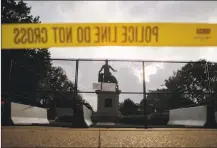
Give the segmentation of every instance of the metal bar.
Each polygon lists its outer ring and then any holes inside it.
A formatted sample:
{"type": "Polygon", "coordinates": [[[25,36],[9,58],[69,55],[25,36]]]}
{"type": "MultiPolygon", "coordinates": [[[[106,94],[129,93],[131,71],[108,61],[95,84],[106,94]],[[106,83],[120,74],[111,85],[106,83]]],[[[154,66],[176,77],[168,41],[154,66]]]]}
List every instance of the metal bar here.
{"type": "Polygon", "coordinates": [[[75,90],[77,94],[78,87],[77,84],[78,86],[78,73],[79,61],[77,59],[76,64],[75,77],[75,90]]]}
{"type": "Polygon", "coordinates": [[[206,70],[205,68],[206,71],[208,82],[209,96],[210,102],[210,106],[214,107],[213,108],[214,110],[215,106],[215,100],[213,99],[212,98],[211,83],[210,80],[209,67],[208,63],[207,62],[205,66],[206,70]]]}
{"type": "MultiPolygon", "coordinates": [[[[24,98],[29,99],[29,97],[24,96],[15,94],[13,93],[5,92],[1,92],[4,94],[15,96],[24,98]]],[[[35,97],[38,99],[41,99],[37,97],[35,97]]]]}
{"type": "MultiPolygon", "coordinates": [[[[173,93],[156,93],[152,92],[154,93],[150,92],[146,92],[146,96],[147,94],[150,95],[165,95],[168,94],[166,95],[175,94],[173,93]]],[[[121,94],[144,94],[144,92],[121,92],[121,94]]],[[[78,91],[78,93],[95,93],[97,92],[91,91],[78,91]]],[[[199,93],[180,93],[183,94],[210,94],[209,92],[205,93],[201,92],[202,93],[197,92],[199,93]]],[[[216,94],[217,93],[213,93],[211,94],[216,94]]],[[[115,92],[110,92],[112,93],[113,93],[115,92]]],[[[109,93],[109,92],[105,92],[108,93],[109,93]]],[[[98,93],[100,93],[99,91],[98,93]]]]}
{"type": "MultiPolygon", "coordinates": [[[[13,59],[11,59],[9,72],[8,83],[7,90],[10,91],[11,91],[11,85],[10,80],[11,82],[11,76],[13,63],[13,59]]],[[[7,99],[10,100],[10,96],[5,98],[7,101],[7,99]]]]}
{"type": "Polygon", "coordinates": [[[10,88],[11,73],[12,71],[13,60],[12,59],[10,63],[9,76],[8,81],[9,79],[8,84],[8,88],[10,88]]]}
{"type": "MultiPolygon", "coordinates": [[[[64,92],[62,93],[66,92],[64,93],[72,92],[74,91],[68,91],[54,90],[36,90],[36,92],[64,92]]],[[[171,92],[146,92],[146,94],[154,94],[152,95],[156,94],[157,96],[157,94],[161,95],[166,94],[175,94],[171,92]]],[[[121,94],[144,94],[144,92],[121,92],[121,94]]],[[[179,93],[182,94],[210,94],[210,92],[195,92],[193,93],[179,93]]],[[[78,91],[80,90],[76,91],[79,93],[97,93],[94,91],[78,91]]],[[[217,93],[211,93],[212,95],[217,93]]]]}
{"type": "MultiPolygon", "coordinates": [[[[143,94],[143,92],[121,92],[121,94],[143,94]]],[[[80,93],[97,93],[94,91],[77,91],[80,93]]],[[[105,92],[108,93],[116,93],[114,92],[105,92]]],[[[106,93],[104,92],[96,92],[99,93],[106,93]]]]}
{"type": "MultiPolygon", "coordinates": [[[[14,96],[19,97],[26,99],[29,99],[29,97],[24,96],[11,93],[6,92],[2,92],[2,94],[6,94],[10,96],[14,96]]],[[[197,106],[204,105],[202,104],[206,102],[204,101],[202,102],[201,102],[197,104],[192,104],[185,106],[177,107],[180,108],[184,108],[197,106]]],[[[178,109],[176,108],[171,108],[167,110],[165,110],[162,112],[168,111],[172,109],[178,109]]],[[[15,101],[13,100],[8,100],[13,102],[15,101]]],[[[215,100],[214,97],[213,100],[215,100]]]]}
{"type": "Polygon", "coordinates": [[[145,67],[144,62],[142,62],[142,66],[143,74],[142,72],[143,76],[143,92],[144,106],[144,113],[145,123],[144,121],[145,125],[146,130],[147,128],[147,110],[146,112],[147,105],[145,104],[147,104],[146,100],[147,102],[146,93],[146,89],[145,74],[145,67]]]}
{"type": "Polygon", "coordinates": [[[35,74],[40,76],[40,74],[35,72],[36,71],[30,70],[32,69],[27,68],[24,66],[20,64],[15,61],[13,61],[13,63],[18,65],[18,66],[22,67],[28,71],[29,71],[35,74]]]}
{"type": "MultiPolygon", "coordinates": [[[[34,104],[29,102],[30,99],[31,101],[31,96],[26,96],[28,97],[21,95],[19,95],[11,93],[5,92],[3,92],[1,93],[7,95],[7,101],[11,102],[22,103],[33,106],[37,106],[40,107],[38,106],[45,108],[44,105],[36,105],[34,102],[34,104]],[[18,97],[22,98],[22,101],[18,99],[18,101],[16,97],[16,99],[11,99],[11,96],[18,97]]],[[[36,97],[36,99],[42,99],[37,97],[36,97]]]]}
{"type": "MultiPolygon", "coordinates": [[[[152,63],[150,62],[170,63],[201,63],[203,62],[195,61],[173,61],[157,60],[143,60],[129,59],[130,60],[124,59],[111,59],[107,61],[120,62],[147,62],[152,63]]],[[[104,61],[107,59],[80,59],[66,58],[68,59],[60,58],[54,58],[50,59],[44,59],[47,60],[64,61],[78,61],[76,60],[83,61],[104,61]]],[[[217,64],[217,62],[213,62],[211,61],[209,62],[217,64]]]]}
{"type": "MultiPolygon", "coordinates": [[[[186,106],[182,106],[177,108],[171,108],[167,110],[164,110],[164,112],[167,111],[174,109],[185,108],[199,106],[203,105],[207,102],[206,101],[202,101],[202,102],[195,104],[191,104],[186,106]]],[[[214,100],[216,99],[211,99],[214,100]]]]}
{"type": "Polygon", "coordinates": [[[76,115],[76,102],[78,94],[78,90],[77,92],[78,88],[77,90],[78,85],[77,87],[78,81],[78,74],[79,62],[80,61],[76,60],[76,64],[75,77],[75,81],[74,94],[74,100],[73,109],[76,115]]]}
{"type": "MultiPolygon", "coordinates": [[[[68,91],[54,90],[36,90],[36,92],[63,92],[67,93],[70,92],[74,92],[72,91],[68,91]]],[[[143,92],[122,92],[120,93],[129,94],[143,94],[143,92]]],[[[78,89],[78,93],[97,93],[94,91],[79,91],[78,89]]]]}

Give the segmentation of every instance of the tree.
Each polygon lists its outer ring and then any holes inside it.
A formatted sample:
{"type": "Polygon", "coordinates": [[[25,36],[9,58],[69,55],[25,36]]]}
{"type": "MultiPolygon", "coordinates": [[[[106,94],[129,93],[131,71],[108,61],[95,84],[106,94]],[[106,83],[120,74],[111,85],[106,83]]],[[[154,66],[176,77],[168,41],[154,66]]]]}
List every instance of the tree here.
{"type": "Polygon", "coordinates": [[[56,67],[52,66],[47,73],[46,79],[42,80],[40,84],[40,87],[44,89],[50,90],[67,91],[73,90],[74,86],[74,85],[68,78],[64,70],[60,67],[56,67]]]}
{"type": "Polygon", "coordinates": [[[1,7],[2,11],[1,18],[2,23],[39,23],[39,16],[35,17],[34,17],[30,14],[31,8],[32,7],[28,7],[27,4],[22,1],[22,0],[17,2],[14,0],[2,0],[2,5],[1,7]]]}
{"type": "MultiPolygon", "coordinates": [[[[51,66],[50,60],[43,60],[50,58],[50,52],[46,49],[38,49],[30,50],[32,49],[9,50],[5,50],[5,49],[1,51],[2,65],[2,91],[3,95],[8,93],[11,94],[11,92],[18,94],[21,96],[32,96],[28,98],[34,98],[35,94],[34,90],[37,86],[39,82],[39,79],[44,79],[48,70],[51,66]],[[9,81],[10,76],[13,78],[9,81]],[[24,86],[24,81],[27,83],[24,86]]],[[[39,23],[39,17],[33,17],[30,13],[31,8],[27,6],[27,4],[22,1],[16,2],[13,0],[2,0],[2,11],[1,18],[2,24],[9,23],[39,23]]],[[[28,99],[23,102],[30,102],[34,103],[36,101],[28,99]]]]}
{"type": "MultiPolygon", "coordinates": [[[[44,104],[48,104],[50,100],[55,100],[58,105],[63,106],[67,107],[71,104],[71,106],[73,105],[72,102],[69,104],[68,101],[75,101],[74,100],[74,84],[68,79],[66,74],[64,70],[60,67],[56,67],[52,66],[47,72],[46,77],[46,79],[42,79],[40,82],[39,89],[42,90],[42,91],[38,93],[38,96],[43,99],[44,104]],[[61,103],[62,105],[60,105],[61,103]]],[[[77,99],[81,101],[82,99],[80,95],[78,95],[77,99]]]]}
{"type": "Polygon", "coordinates": [[[44,104],[52,106],[52,107],[56,106],[63,107],[73,107],[74,104],[76,104],[84,105],[88,108],[92,110],[93,110],[92,106],[87,102],[84,99],[83,101],[83,97],[79,94],[79,89],[78,92],[77,96],[74,100],[75,95],[74,86],[75,88],[74,83],[69,80],[64,70],[60,67],[56,67],[52,66],[50,70],[48,71],[46,79],[40,82],[40,89],[43,91],[38,93],[38,97],[42,99],[44,104]],[[50,93],[49,90],[52,90],[50,93]]]}
{"type": "MultiPolygon", "coordinates": [[[[3,94],[16,94],[16,97],[10,97],[15,101],[19,101],[25,104],[40,105],[42,100],[44,105],[48,105],[49,102],[54,99],[60,104],[63,103],[65,106],[70,105],[73,103],[80,103],[84,102],[80,94],[76,98],[76,102],[73,102],[74,93],[73,89],[74,85],[67,77],[63,69],[59,67],[52,66],[50,59],[50,52],[46,49],[31,49],[9,50],[5,50],[5,49],[1,51],[2,65],[2,93],[4,98],[9,96],[3,94]],[[45,92],[46,90],[63,91],[71,91],[68,93],[64,92],[52,93],[45,92]],[[36,93],[36,89],[40,89],[45,91],[36,93]]],[[[40,23],[39,16],[33,17],[31,14],[31,7],[29,7],[22,0],[17,2],[14,0],[2,0],[2,14],[1,16],[2,24],[11,23],[40,23]]],[[[86,102],[86,105],[90,107],[86,102]]]]}
{"type": "MultiPolygon", "coordinates": [[[[146,106],[146,110],[147,114],[150,114],[156,112],[162,112],[169,109],[169,103],[168,101],[169,97],[168,90],[166,89],[157,89],[155,90],[150,90],[147,95],[146,105],[145,106],[146,106]]],[[[140,103],[140,109],[143,110],[144,110],[144,100],[143,98],[140,103]]]]}
{"type": "MultiPolygon", "coordinates": [[[[170,101],[176,101],[176,104],[178,104],[180,108],[180,106],[186,106],[194,103],[190,100],[189,99],[181,98],[173,97],[177,94],[173,93],[172,93],[167,89],[163,88],[163,89],[150,90],[148,94],[147,93],[146,108],[147,114],[150,114],[156,112],[163,112],[168,110],[172,108],[177,108],[172,104],[175,103],[170,101]]],[[[140,103],[140,108],[143,109],[144,107],[144,99],[142,99],[140,103]]]]}
{"type": "MultiPolygon", "coordinates": [[[[190,62],[185,65],[166,80],[165,79],[165,83],[166,89],[151,90],[147,96],[147,105],[146,103],[147,108],[146,110],[148,113],[155,112],[155,111],[160,112],[174,108],[185,107],[192,105],[201,104],[212,104],[211,100],[216,99],[217,89],[217,64],[208,62],[204,60],[200,60],[195,63],[190,62]],[[209,84],[210,81],[210,86],[209,84]]],[[[144,109],[144,99],[140,103],[140,109],[144,109]]],[[[217,107],[217,103],[214,105],[217,107]]],[[[216,103],[217,101],[213,102],[216,103]]]]}
{"type": "Polygon", "coordinates": [[[217,64],[208,62],[205,60],[200,60],[196,63],[190,63],[190,62],[185,65],[179,70],[171,76],[168,80],[165,80],[165,85],[169,91],[173,93],[173,95],[170,99],[170,102],[172,102],[171,106],[177,107],[186,104],[181,104],[181,101],[185,100],[189,100],[189,102],[193,102],[197,104],[208,104],[212,102],[210,101],[216,99],[217,87],[217,64]]]}
{"type": "Polygon", "coordinates": [[[132,115],[137,113],[139,106],[133,102],[130,98],[126,98],[128,99],[125,99],[123,103],[120,103],[120,111],[122,114],[123,115],[132,115]]]}

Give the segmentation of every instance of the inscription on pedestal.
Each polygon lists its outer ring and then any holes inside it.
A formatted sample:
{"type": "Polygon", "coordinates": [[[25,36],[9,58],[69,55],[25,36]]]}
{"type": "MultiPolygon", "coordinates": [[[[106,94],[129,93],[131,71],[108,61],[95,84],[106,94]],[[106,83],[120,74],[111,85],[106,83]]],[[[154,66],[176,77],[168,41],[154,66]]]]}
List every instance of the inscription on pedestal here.
{"type": "Polygon", "coordinates": [[[103,106],[108,107],[112,107],[112,98],[106,98],[105,101],[105,105],[103,106]]]}

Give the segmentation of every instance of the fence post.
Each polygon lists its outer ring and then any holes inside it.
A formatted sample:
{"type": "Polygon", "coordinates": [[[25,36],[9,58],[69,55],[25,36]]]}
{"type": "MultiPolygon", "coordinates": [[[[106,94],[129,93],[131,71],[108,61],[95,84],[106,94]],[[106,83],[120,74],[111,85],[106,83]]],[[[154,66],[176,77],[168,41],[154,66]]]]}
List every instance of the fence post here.
{"type": "Polygon", "coordinates": [[[145,123],[144,127],[147,128],[147,123],[148,125],[147,120],[147,110],[146,112],[147,108],[147,104],[146,93],[146,89],[145,74],[145,68],[144,61],[142,62],[142,66],[143,74],[142,72],[143,76],[143,92],[144,106],[144,113],[145,123]]]}
{"type": "Polygon", "coordinates": [[[13,59],[11,59],[9,72],[8,83],[7,90],[9,95],[7,96],[9,97],[5,97],[5,100],[10,100],[11,102],[11,97],[9,93],[10,92],[11,94],[11,85],[10,80],[11,82],[11,76],[13,63],[13,59]]]}
{"type": "Polygon", "coordinates": [[[77,89],[78,77],[78,71],[79,65],[79,61],[77,58],[76,63],[76,67],[75,74],[75,78],[74,91],[74,101],[73,108],[75,115],[76,113],[76,105],[77,95],[78,97],[77,93],[77,89]]]}
{"type": "Polygon", "coordinates": [[[207,61],[205,64],[205,73],[207,78],[207,82],[208,94],[209,95],[207,99],[208,99],[208,104],[206,105],[212,106],[212,102],[211,98],[212,100],[211,92],[210,79],[209,70],[209,66],[207,61]]]}
{"type": "Polygon", "coordinates": [[[216,97],[213,97],[212,86],[211,87],[210,73],[209,74],[210,71],[208,61],[206,64],[206,70],[208,82],[209,95],[209,99],[210,99],[208,106],[209,104],[215,111],[215,99],[214,98],[216,97]]]}

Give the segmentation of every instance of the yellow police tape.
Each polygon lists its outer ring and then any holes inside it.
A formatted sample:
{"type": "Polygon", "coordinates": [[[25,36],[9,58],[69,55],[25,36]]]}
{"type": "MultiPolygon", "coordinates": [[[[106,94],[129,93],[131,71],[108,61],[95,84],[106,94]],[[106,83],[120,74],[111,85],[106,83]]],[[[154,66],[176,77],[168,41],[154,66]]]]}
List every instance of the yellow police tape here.
{"type": "Polygon", "coordinates": [[[217,24],[189,23],[63,23],[61,24],[6,24],[2,25],[2,49],[40,48],[61,47],[89,46],[217,46],[217,24]]]}

